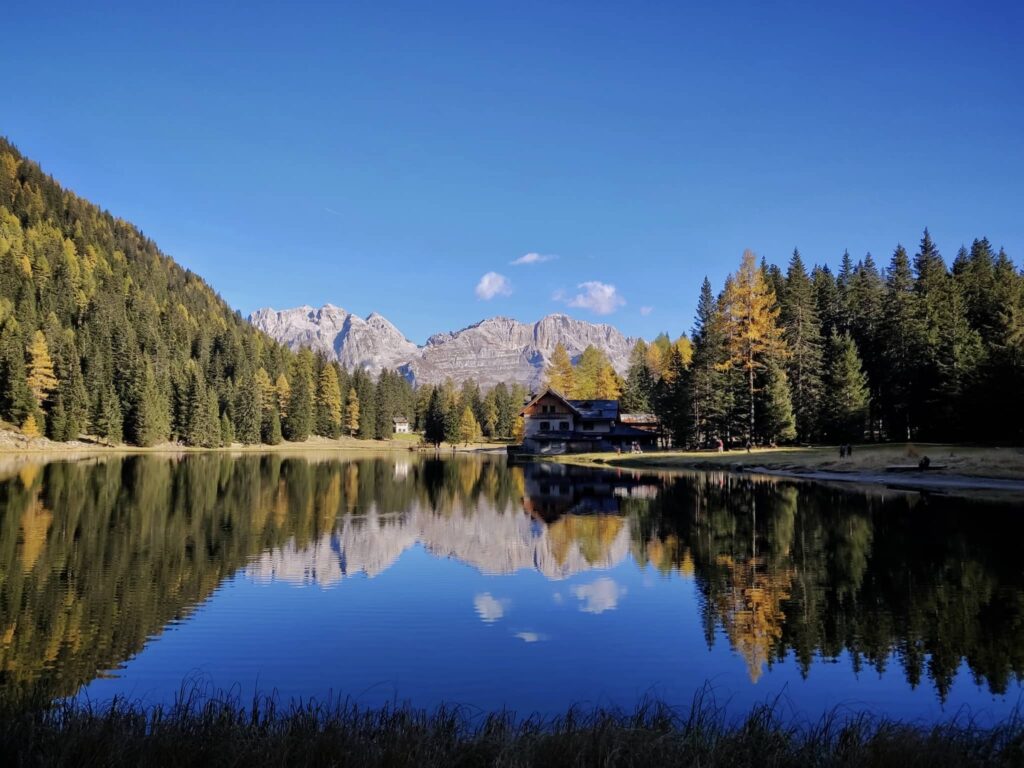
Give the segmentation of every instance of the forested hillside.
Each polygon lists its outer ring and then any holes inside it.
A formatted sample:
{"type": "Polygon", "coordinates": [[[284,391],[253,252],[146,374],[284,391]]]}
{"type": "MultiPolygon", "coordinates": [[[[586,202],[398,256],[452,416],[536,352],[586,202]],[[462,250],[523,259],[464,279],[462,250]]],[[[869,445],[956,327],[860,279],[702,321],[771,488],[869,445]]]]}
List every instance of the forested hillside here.
{"type": "Polygon", "coordinates": [[[949,268],[926,229],[913,258],[902,245],[896,247],[887,268],[880,270],[869,253],[856,263],[845,253],[837,275],[824,265],[808,269],[795,250],[785,271],[745,253],[740,266],[717,294],[706,279],[701,289],[695,326],[688,343],[662,344],[668,354],[653,354],[641,341],[634,350],[624,387],[623,406],[626,410],[655,410],[679,445],[740,444],[752,443],[887,440],[1019,442],[1024,438],[1024,278],[1001,248],[997,253],[985,237],[960,248],[949,268]]]}
{"type": "Polygon", "coordinates": [[[251,327],[200,278],[177,264],[136,228],[61,187],[7,141],[0,139],[0,417],[31,435],[43,434],[60,441],[91,434],[111,443],[126,442],[146,446],[170,440],[201,446],[217,446],[234,441],[278,443],[283,438],[304,441],[311,432],[334,436],[342,431],[342,408],[351,387],[365,400],[360,435],[390,434],[391,415],[411,409],[411,391],[402,378],[391,373],[375,383],[362,373],[352,376],[306,350],[294,354],[251,327]]]}
{"type": "MultiPolygon", "coordinates": [[[[513,436],[524,389],[499,385],[484,392],[474,381],[414,389],[400,373],[385,370],[375,379],[363,370],[351,371],[306,348],[293,353],[249,325],[202,280],[167,257],[136,228],[62,188],[8,142],[0,138],[0,418],[27,433],[64,441],[85,436],[146,446],[171,440],[198,446],[306,440],[310,435],[390,438],[393,416],[405,416],[433,442],[513,436]]],[[[827,266],[808,268],[795,250],[785,272],[748,254],[717,295],[705,280],[692,336],[637,343],[624,383],[599,349],[586,348],[574,367],[563,347],[555,349],[547,380],[573,397],[622,397],[624,411],[656,411],[679,444],[799,442],[922,439],[1008,442],[1024,440],[1024,279],[1007,254],[982,238],[959,250],[950,269],[926,230],[913,257],[899,245],[884,270],[868,255],[856,263],[846,254],[835,276],[827,266]]]]}

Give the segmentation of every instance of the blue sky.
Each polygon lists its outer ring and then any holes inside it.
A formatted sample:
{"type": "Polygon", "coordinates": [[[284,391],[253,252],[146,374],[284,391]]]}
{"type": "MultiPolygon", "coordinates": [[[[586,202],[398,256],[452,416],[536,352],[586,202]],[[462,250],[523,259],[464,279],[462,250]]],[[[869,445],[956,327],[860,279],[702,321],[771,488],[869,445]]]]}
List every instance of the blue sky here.
{"type": "Polygon", "coordinates": [[[64,184],[139,226],[175,259],[205,277],[240,311],[330,302],[362,314],[380,310],[415,341],[499,313],[530,321],[554,310],[611,322],[633,335],[689,330],[699,283],[706,273],[718,288],[746,247],[781,263],[797,245],[807,260],[835,264],[845,249],[886,262],[897,242],[915,245],[926,225],[949,260],[961,244],[983,235],[1024,261],[1024,4],[1007,2],[947,3],[567,3],[533,3],[13,3],[4,9],[4,91],[0,130],[64,184]],[[528,253],[556,258],[511,264],[528,253]]]}

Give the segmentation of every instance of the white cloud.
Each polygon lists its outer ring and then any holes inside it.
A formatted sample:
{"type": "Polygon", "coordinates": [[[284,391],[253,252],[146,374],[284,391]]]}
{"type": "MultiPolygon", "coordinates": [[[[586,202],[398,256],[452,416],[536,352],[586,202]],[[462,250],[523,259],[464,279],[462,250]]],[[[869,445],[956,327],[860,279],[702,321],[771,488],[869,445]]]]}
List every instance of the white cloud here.
{"type": "Polygon", "coordinates": [[[515,636],[527,643],[534,643],[545,640],[545,636],[535,632],[527,631],[515,633],[515,636]]]}
{"type": "Polygon", "coordinates": [[[611,578],[604,577],[598,579],[590,584],[576,586],[572,588],[573,595],[583,603],[580,607],[581,611],[596,614],[615,609],[620,598],[625,595],[627,591],[625,587],[621,587],[611,578]]]}
{"type": "Polygon", "coordinates": [[[498,295],[506,296],[512,294],[512,287],[510,281],[504,276],[492,271],[482,276],[475,289],[476,296],[483,300],[489,300],[498,295]]]}
{"type": "Polygon", "coordinates": [[[588,309],[599,315],[611,314],[626,303],[625,299],[618,293],[615,286],[597,281],[588,281],[580,284],[576,287],[582,291],[567,301],[570,307],[588,309]]]}
{"type": "Polygon", "coordinates": [[[508,601],[494,598],[488,591],[474,596],[474,606],[477,613],[485,623],[493,623],[503,618],[508,601]]]}
{"type": "Polygon", "coordinates": [[[509,263],[515,266],[535,264],[541,263],[556,259],[556,255],[532,252],[523,255],[509,263]]]}
{"type": "Polygon", "coordinates": [[[649,316],[653,311],[653,307],[649,306],[642,306],[639,311],[642,316],[649,316]]]}

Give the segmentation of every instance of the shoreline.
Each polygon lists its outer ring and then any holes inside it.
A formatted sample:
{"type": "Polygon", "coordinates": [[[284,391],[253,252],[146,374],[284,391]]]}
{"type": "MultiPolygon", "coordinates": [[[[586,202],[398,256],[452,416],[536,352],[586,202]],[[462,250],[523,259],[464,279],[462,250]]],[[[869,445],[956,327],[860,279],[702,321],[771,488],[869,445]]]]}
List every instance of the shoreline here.
{"type": "Polygon", "coordinates": [[[1024,449],[1014,447],[996,448],[931,444],[892,444],[855,447],[855,457],[844,460],[834,460],[839,449],[830,447],[770,449],[756,449],[750,453],[736,451],[724,453],[668,451],[638,455],[598,454],[568,454],[540,457],[540,460],[567,465],[657,471],[724,471],[829,483],[833,482],[880,486],[901,490],[938,492],[987,491],[1024,495],[1024,449]],[[885,468],[901,460],[916,459],[920,454],[940,457],[950,464],[940,469],[888,472],[885,468]]]}

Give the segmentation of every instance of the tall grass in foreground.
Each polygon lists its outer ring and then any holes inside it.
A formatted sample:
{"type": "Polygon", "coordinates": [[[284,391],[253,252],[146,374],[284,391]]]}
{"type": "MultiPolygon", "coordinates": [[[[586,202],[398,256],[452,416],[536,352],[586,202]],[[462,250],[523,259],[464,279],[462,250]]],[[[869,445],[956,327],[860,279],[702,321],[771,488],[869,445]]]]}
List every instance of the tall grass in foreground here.
{"type": "Polygon", "coordinates": [[[250,766],[552,766],[700,766],[704,768],[747,766],[897,766],[902,767],[1024,766],[1024,723],[1017,715],[992,728],[981,728],[966,718],[934,726],[915,726],[862,715],[828,714],[815,723],[788,723],[771,704],[755,708],[743,719],[733,720],[701,693],[689,709],[678,710],[656,702],[643,702],[632,712],[572,709],[554,718],[518,718],[506,712],[479,715],[467,709],[443,707],[431,712],[404,707],[362,708],[342,700],[331,704],[300,702],[282,706],[274,697],[257,697],[248,705],[231,696],[208,697],[186,692],[173,705],[145,707],[120,699],[102,707],[61,702],[41,707],[6,706],[0,717],[0,760],[4,766],[182,766],[199,765],[250,766]]]}

